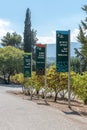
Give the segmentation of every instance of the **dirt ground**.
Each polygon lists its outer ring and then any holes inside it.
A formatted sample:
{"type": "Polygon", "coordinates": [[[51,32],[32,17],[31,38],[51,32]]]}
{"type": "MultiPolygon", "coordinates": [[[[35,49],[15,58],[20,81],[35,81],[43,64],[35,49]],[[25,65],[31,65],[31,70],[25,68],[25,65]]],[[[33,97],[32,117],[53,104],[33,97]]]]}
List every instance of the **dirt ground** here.
{"type": "MultiPolygon", "coordinates": [[[[68,107],[68,101],[64,100],[57,100],[57,102],[53,102],[55,101],[51,98],[46,98],[47,102],[47,104],[46,103],[44,99],[40,98],[39,99],[35,96],[33,96],[32,99],[32,101],[40,105],[44,105],[49,105],[49,107],[52,107],[61,111],[67,114],[74,114],[82,116],[85,116],[87,119],[87,105],[85,105],[80,102],[75,101],[71,101],[70,104],[71,108],[68,107]]],[[[13,92],[14,91],[8,91],[9,93],[20,97],[24,99],[25,100],[30,100],[30,96],[25,95],[21,92],[17,91],[13,92]]]]}

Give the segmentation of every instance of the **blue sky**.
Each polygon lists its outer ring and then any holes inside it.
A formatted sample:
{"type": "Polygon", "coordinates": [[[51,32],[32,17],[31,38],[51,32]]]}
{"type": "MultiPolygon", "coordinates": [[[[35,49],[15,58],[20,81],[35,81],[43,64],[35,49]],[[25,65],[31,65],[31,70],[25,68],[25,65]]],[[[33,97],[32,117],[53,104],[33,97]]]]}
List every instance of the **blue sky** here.
{"type": "Polygon", "coordinates": [[[29,8],[30,8],[31,12],[31,18],[32,28],[33,28],[38,31],[37,32],[38,42],[45,43],[55,43],[55,34],[56,30],[71,30],[71,40],[72,42],[76,41],[76,38],[75,38],[78,33],[78,25],[79,25],[81,20],[85,20],[83,19],[87,16],[86,15],[84,11],[80,8],[87,4],[87,0],[13,0],[1,0],[0,3],[0,38],[2,38],[6,33],[7,31],[12,32],[16,31],[19,34],[23,35],[24,28],[24,24],[26,9],[29,8]]]}

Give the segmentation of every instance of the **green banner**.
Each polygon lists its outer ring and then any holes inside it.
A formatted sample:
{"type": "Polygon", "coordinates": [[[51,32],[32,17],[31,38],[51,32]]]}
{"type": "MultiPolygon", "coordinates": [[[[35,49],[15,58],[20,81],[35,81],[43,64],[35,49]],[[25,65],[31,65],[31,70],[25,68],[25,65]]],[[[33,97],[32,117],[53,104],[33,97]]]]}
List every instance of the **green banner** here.
{"type": "Polygon", "coordinates": [[[68,57],[69,51],[69,43],[70,43],[69,39],[70,35],[69,36],[70,32],[71,31],[56,31],[56,71],[59,72],[68,72],[68,59],[69,55],[68,57]]]}
{"type": "Polygon", "coordinates": [[[31,77],[31,53],[29,54],[25,54],[24,57],[24,77],[31,77]]]}
{"type": "Polygon", "coordinates": [[[45,67],[46,53],[46,45],[42,44],[36,44],[36,74],[39,75],[45,75],[45,67]]]}

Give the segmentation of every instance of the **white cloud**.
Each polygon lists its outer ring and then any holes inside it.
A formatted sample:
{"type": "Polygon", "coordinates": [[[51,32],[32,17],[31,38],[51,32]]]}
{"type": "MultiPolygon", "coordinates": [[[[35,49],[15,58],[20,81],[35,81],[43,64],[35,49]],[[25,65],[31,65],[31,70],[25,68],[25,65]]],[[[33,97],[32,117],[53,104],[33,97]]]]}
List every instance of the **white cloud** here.
{"type": "MultiPolygon", "coordinates": [[[[38,43],[47,44],[54,43],[55,45],[56,41],[56,32],[54,31],[51,32],[52,35],[50,36],[38,36],[38,43]]],[[[77,38],[76,38],[79,32],[79,29],[73,29],[75,30],[71,31],[71,37],[70,35],[71,39],[70,37],[71,41],[72,42],[77,42],[77,38]]]]}
{"type": "Polygon", "coordinates": [[[11,32],[12,34],[13,30],[11,29],[11,25],[10,21],[7,21],[0,19],[0,40],[7,32],[11,32]]]}
{"type": "Polygon", "coordinates": [[[77,42],[77,36],[79,32],[79,29],[73,29],[75,30],[71,31],[71,42],[77,42]]]}
{"type": "MultiPolygon", "coordinates": [[[[7,32],[10,32],[11,33],[15,31],[10,28],[12,28],[11,23],[10,21],[5,21],[7,20],[0,19],[0,39],[5,35],[6,35],[7,32]]],[[[56,41],[56,31],[51,31],[51,35],[49,36],[40,36],[36,37],[38,38],[38,43],[47,44],[54,43],[55,45],[56,41]]],[[[71,38],[71,42],[77,42],[77,39],[76,38],[79,32],[79,29],[73,29],[75,30],[71,31],[71,35],[70,38],[71,36],[70,40],[71,38]]]]}
{"type": "Polygon", "coordinates": [[[9,26],[10,24],[10,22],[9,21],[5,21],[1,19],[0,20],[0,27],[5,26],[9,26]]]}
{"type": "Polygon", "coordinates": [[[38,39],[38,43],[42,43],[43,45],[43,43],[47,44],[51,43],[55,43],[55,38],[51,36],[39,36],[38,39]]]}
{"type": "Polygon", "coordinates": [[[38,36],[38,43],[47,44],[52,43],[56,43],[56,34],[53,30],[51,33],[52,33],[52,36],[38,36]]]}

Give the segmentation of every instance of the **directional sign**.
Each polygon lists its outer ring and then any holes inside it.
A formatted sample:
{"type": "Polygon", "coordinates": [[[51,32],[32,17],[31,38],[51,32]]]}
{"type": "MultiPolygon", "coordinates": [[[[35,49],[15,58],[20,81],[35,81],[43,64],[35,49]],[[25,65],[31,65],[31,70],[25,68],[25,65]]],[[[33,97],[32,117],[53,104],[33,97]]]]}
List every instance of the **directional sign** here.
{"type": "Polygon", "coordinates": [[[68,72],[68,59],[69,55],[68,57],[69,53],[69,42],[70,44],[69,37],[70,36],[69,33],[71,32],[67,31],[56,31],[56,71],[59,72],[68,72]]]}
{"type": "Polygon", "coordinates": [[[31,77],[31,53],[27,54],[25,54],[24,57],[24,77],[31,77]]]}
{"type": "Polygon", "coordinates": [[[45,75],[45,67],[46,53],[46,45],[44,44],[36,44],[36,74],[39,75],[45,75]]]}

